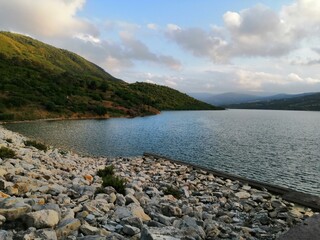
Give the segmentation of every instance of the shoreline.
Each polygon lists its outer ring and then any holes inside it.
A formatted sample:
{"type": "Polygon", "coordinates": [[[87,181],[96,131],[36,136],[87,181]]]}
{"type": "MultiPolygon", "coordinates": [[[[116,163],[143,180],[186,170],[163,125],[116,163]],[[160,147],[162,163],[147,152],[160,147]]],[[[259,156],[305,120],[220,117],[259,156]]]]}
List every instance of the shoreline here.
{"type": "Polygon", "coordinates": [[[9,239],[22,237],[49,239],[156,239],[160,237],[167,239],[275,239],[294,226],[316,213],[312,210],[287,201],[265,190],[260,190],[242,182],[216,176],[210,172],[163,159],[150,156],[123,158],[86,157],[70,152],[62,152],[52,147],[46,152],[24,145],[25,137],[0,126],[0,146],[7,147],[16,152],[16,158],[4,158],[0,160],[0,238],[9,239]],[[127,180],[125,193],[121,194],[111,187],[103,189],[104,193],[95,192],[101,187],[102,180],[96,173],[98,169],[102,169],[106,165],[114,165],[115,175],[127,180]],[[168,193],[169,187],[178,189],[182,197],[176,198],[168,193]]]}

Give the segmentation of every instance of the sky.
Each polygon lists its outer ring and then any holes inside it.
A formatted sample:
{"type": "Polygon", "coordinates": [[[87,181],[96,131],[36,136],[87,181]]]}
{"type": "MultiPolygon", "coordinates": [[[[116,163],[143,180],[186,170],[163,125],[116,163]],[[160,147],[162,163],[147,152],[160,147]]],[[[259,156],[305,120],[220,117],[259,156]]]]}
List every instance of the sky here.
{"type": "Polygon", "coordinates": [[[320,91],[320,0],[226,0],[222,1],[206,0],[85,0],[0,0],[0,30],[15,32],[27,35],[57,47],[73,51],[100,66],[113,75],[128,82],[148,82],[168,86],[187,93],[201,92],[214,93],[232,92],[279,93],[295,93],[320,91]]]}

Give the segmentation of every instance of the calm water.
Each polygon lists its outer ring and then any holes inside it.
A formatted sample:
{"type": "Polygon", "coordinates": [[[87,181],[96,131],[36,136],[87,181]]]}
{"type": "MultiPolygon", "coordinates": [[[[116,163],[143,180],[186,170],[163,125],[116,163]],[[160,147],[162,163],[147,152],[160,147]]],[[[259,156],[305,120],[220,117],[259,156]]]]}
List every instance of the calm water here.
{"type": "Polygon", "coordinates": [[[55,146],[74,150],[86,154],[110,156],[128,156],[141,155],[145,152],[152,152],[177,159],[259,180],[292,188],[302,191],[320,195],[320,112],[279,111],[249,110],[229,110],[227,111],[195,111],[165,112],[156,116],[128,119],[92,120],[39,122],[6,125],[8,129],[13,130],[55,146]]]}

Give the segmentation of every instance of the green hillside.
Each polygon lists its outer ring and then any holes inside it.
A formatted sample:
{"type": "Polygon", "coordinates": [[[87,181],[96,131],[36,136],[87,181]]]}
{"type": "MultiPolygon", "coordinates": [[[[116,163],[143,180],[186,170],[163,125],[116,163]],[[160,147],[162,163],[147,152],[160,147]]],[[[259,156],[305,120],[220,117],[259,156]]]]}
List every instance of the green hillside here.
{"type": "Polygon", "coordinates": [[[250,103],[236,104],[227,106],[225,106],[229,108],[242,109],[263,109],[284,110],[297,110],[316,111],[320,111],[320,93],[315,93],[313,94],[290,98],[274,100],[264,101],[259,101],[250,103]]]}
{"type": "Polygon", "coordinates": [[[56,48],[26,36],[5,32],[0,32],[0,120],[20,120],[46,118],[71,118],[129,116],[137,116],[155,114],[162,110],[168,109],[172,110],[189,109],[216,109],[215,107],[196,100],[171,88],[144,83],[129,84],[112,76],[96,65],[73,53],[65,50],[56,48]]]}

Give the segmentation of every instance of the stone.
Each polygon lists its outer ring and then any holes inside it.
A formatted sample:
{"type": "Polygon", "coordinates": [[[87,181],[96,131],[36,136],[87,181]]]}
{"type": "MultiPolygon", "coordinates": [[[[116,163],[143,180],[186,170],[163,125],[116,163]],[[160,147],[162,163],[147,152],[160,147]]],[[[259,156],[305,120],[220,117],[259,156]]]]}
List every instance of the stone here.
{"type": "Polygon", "coordinates": [[[4,200],[0,201],[0,215],[2,215],[9,221],[15,220],[19,218],[25,214],[31,211],[31,206],[27,204],[24,203],[23,199],[17,198],[5,198],[4,200]]]}
{"type": "Polygon", "coordinates": [[[41,228],[49,228],[53,227],[58,224],[59,220],[59,216],[57,212],[53,210],[41,210],[39,211],[33,212],[26,214],[23,218],[25,219],[24,220],[29,227],[34,227],[38,229],[41,228]]]}
{"type": "Polygon", "coordinates": [[[0,215],[0,227],[6,220],[6,218],[2,215],[0,215]]]}
{"type": "Polygon", "coordinates": [[[84,177],[84,179],[90,183],[94,182],[93,181],[93,179],[92,175],[88,174],[85,174],[84,177]]]}
{"type": "Polygon", "coordinates": [[[145,225],[144,225],[141,231],[141,240],[178,240],[183,239],[184,235],[182,231],[176,228],[172,227],[165,227],[161,228],[153,227],[149,227],[145,225]]]}
{"type": "Polygon", "coordinates": [[[128,218],[123,218],[120,223],[123,225],[128,225],[133,226],[140,229],[142,228],[143,223],[141,219],[137,217],[126,217],[128,218]]]}
{"type": "Polygon", "coordinates": [[[126,199],[122,194],[118,194],[117,192],[116,197],[116,204],[120,206],[124,206],[126,203],[126,199]]]}
{"type": "Polygon", "coordinates": [[[78,230],[80,228],[81,224],[80,220],[76,219],[66,219],[68,220],[61,221],[58,225],[55,230],[56,232],[57,238],[60,239],[65,237],[69,235],[73,232],[78,230]]]}
{"type": "Polygon", "coordinates": [[[65,210],[62,214],[61,219],[62,221],[68,219],[73,219],[75,216],[75,214],[73,210],[72,209],[69,209],[65,210]]]}
{"type": "Polygon", "coordinates": [[[250,193],[249,193],[245,191],[242,191],[235,193],[235,196],[241,199],[246,199],[250,197],[251,196],[250,193]]]}
{"type": "Polygon", "coordinates": [[[126,205],[129,205],[130,203],[134,203],[138,205],[140,205],[140,202],[133,196],[134,195],[130,193],[125,196],[126,201],[126,205]]]}
{"type": "Polygon", "coordinates": [[[60,220],[61,218],[61,212],[60,208],[58,204],[50,203],[48,203],[43,205],[37,204],[39,205],[35,205],[31,208],[33,208],[33,211],[46,210],[53,210],[57,212],[60,220]]]}
{"type": "Polygon", "coordinates": [[[11,196],[7,194],[2,192],[1,190],[0,193],[0,199],[3,198],[8,198],[11,196]]]}
{"type": "Polygon", "coordinates": [[[88,235],[95,235],[99,233],[99,228],[95,227],[92,226],[86,223],[80,226],[80,230],[83,234],[88,235]]]}
{"type": "Polygon", "coordinates": [[[54,230],[44,229],[40,229],[35,232],[35,239],[42,239],[53,240],[57,240],[57,236],[55,231],[54,230]]]}
{"type": "Polygon", "coordinates": [[[129,209],[130,209],[133,216],[140,218],[143,222],[151,220],[150,216],[147,215],[144,211],[142,207],[136,204],[132,203],[133,204],[128,205],[129,209]]]}
{"type": "Polygon", "coordinates": [[[0,239],[3,240],[11,240],[13,239],[13,235],[12,232],[9,232],[4,230],[0,230],[0,239]]]}
{"type": "Polygon", "coordinates": [[[164,205],[162,205],[161,210],[163,214],[170,217],[174,216],[178,216],[178,217],[182,216],[182,210],[178,207],[166,204],[164,205]]]}
{"type": "Polygon", "coordinates": [[[118,219],[128,218],[128,217],[132,216],[132,213],[125,207],[116,207],[116,209],[113,215],[113,218],[118,219]]]}
{"type": "Polygon", "coordinates": [[[124,225],[122,229],[123,233],[125,233],[127,235],[132,236],[137,234],[140,233],[140,229],[133,226],[128,225],[124,225]]]}
{"type": "Polygon", "coordinates": [[[13,185],[13,183],[11,182],[5,181],[4,179],[0,179],[0,190],[4,190],[8,187],[13,185]]]}

